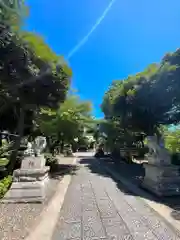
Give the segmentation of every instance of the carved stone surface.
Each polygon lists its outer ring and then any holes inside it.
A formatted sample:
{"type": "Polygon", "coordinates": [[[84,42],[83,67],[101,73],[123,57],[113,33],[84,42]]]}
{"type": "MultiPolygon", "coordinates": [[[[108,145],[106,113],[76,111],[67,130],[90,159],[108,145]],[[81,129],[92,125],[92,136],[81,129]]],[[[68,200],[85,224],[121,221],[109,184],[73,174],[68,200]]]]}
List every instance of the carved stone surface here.
{"type": "Polygon", "coordinates": [[[41,155],[37,157],[32,156],[28,156],[23,159],[21,165],[21,169],[42,169],[45,165],[46,161],[43,155],[41,155]]]}
{"type": "Polygon", "coordinates": [[[34,156],[34,151],[32,147],[32,143],[30,142],[27,143],[27,148],[24,152],[24,156],[34,156]]]}
{"type": "Polygon", "coordinates": [[[147,157],[148,163],[144,163],[145,172],[145,176],[142,183],[142,187],[147,189],[152,192],[158,196],[167,196],[180,195],[180,180],[179,167],[171,164],[171,160],[170,155],[166,149],[165,149],[163,144],[159,145],[159,144],[156,137],[148,137],[148,142],[149,152],[147,157]]]}
{"type": "Polygon", "coordinates": [[[167,149],[165,149],[162,139],[158,144],[157,137],[155,136],[150,136],[148,137],[147,138],[147,145],[149,149],[149,154],[148,152],[147,157],[148,163],[158,165],[167,165],[171,164],[171,158],[169,153],[167,149]]]}
{"type": "Polygon", "coordinates": [[[36,137],[32,144],[32,147],[36,156],[40,156],[40,155],[45,148],[46,146],[46,138],[42,136],[37,136],[39,137],[36,137]]]}
{"type": "Polygon", "coordinates": [[[27,156],[40,156],[40,155],[43,151],[45,148],[47,143],[46,142],[46,138],[42,136],[39,136],[35,138],[33,142],[28,142],[27,144],[27,148],[24,152],[24,155],[27,156]]]}
{"type": "Polygon", "coordinates": [[[50,167],[45,167],[41,169],[18,169],[14,171],[13,176],[13,181],[15,182],[19,182],[23,181],[27,182],[28,181],[40,181],[47,177],[48,176],[49,168],[50,167]]]}
{"type": "Polygon", "coordinates": [[[15,203],[20,202],[41,202],[45,199],[46,185],[48,178],[49,167],[45,167],[45,159],[43,155],[37,156],[39,157],[28,156],[23,159],[21,166],[21,168],[14,171],[13,174],[13,182],[10,189],[6,194],[3,199],[2,202],[11,202],[15,203]]]}
{"type": "Polygon", "coordinates": [[[47,178],[42,181],[26,182],[13,182],[11,188],[7,193],[3,199],[3,202],[19,203],[36,202],[43,202],[44,199],[46,194],[46,185],[48,178],[47,178]]]}

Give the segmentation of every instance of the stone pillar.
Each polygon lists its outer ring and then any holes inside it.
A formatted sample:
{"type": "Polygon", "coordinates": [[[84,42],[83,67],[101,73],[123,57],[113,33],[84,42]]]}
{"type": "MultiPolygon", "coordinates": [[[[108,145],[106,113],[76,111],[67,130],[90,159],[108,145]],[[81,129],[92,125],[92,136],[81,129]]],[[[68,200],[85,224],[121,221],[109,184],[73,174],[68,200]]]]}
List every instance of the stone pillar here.
{"type": "Polygon", "coordinates": [[[145,169],[145,176],[142,183],[142,187],[154,193],[155,195],[160,196],[167,196],[180,195],[180,182],[179,167],[171,164],[171,159],[170,155],[163,145],[158,143],[156,137],[152,136],[153,137],[148,137],[148,142],[149,152],[147,156],[148,163],[144,163],[143,165],[145,169]]]}
{"type": "Polygon", "coordinates": [[[45,198],[46,194],[46,186],[48,181],[48,177],[49,167],[45,167],[45,159],[43,155],[41,155],[37,157],[32,156],[28,156],[23,159],[21,166],[21,168],[14,171],[13,176],[13,182],[9,191],[7,192],[2,200],[2,202],[11,202],[15,203],[22,202],[43,202],[45,198]]]}

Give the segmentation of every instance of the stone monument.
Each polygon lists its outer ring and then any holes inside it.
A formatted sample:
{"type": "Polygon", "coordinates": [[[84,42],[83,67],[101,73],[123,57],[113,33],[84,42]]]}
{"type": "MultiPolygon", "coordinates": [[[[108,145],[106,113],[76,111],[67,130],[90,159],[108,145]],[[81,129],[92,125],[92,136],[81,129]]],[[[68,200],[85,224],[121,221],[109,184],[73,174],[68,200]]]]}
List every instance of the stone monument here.
{"type": "Polygon", "coordinates": [[[22,161],[21,166],[21,168],[14,171],[13,174],[13,182],[9,191],[7,192],[2,200],[2,202],[15,202],[13,203],[22,202],[41,202],[45,199],[46,191],[46,186],[48,181],[48,177],[49,167],[46,167],[45,164],[46,161],[42,153],[43,150],[46,146],[46,138],[40,136],[35,139],[33,143],[28,142],[30,143],[27,144],[27,148],[25,152],[25,157],[22,161]]]}
{"type": "Polygon", "coordinates": [[[142,183],[142,187],[147,189],[152,192],[158,196],[165,196],[180,195],[180,182],[179,167],[171,164],[171,157],[167,149],[165,149],[164,144],[162,140],[158,142],[157,138],[156,136],[152,136],[147,138],[148,142],[147,144],[149,148],[149,152],[147,156],[148,163],[144,163],[143,165],[145,169],[145,176],[142,183]]]}

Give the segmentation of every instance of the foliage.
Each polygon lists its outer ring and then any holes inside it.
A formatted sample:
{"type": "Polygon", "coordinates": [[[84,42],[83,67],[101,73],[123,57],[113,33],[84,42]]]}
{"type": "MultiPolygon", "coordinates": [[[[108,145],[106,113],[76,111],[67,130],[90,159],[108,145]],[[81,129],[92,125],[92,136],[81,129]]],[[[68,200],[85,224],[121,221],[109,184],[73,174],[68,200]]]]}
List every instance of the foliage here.
{"type": "Polygon", "coordinates": [[[37,118],[37,127],[39,127],[40,131],[46,136],[50,136],[59,142],[60,144],[71,143],[77,138],[81,136],[83,133],[84,127],[86,127],[92,120],[90,115],[91,107],[90,103],[88,102],[80,101],[80,99],[76,96],[68,96],[64,103],[62,104],[61,105],[57,111],[53,111],[50,109],[41,109],[41,111],[38,117],[37,118]]]}
{"type": "Polygon", "coordinates": [[[165,145],[168,150],[172,153],[180,153],[180,130],[176,130],[174,131],[167,131],[163,134],[165,134],[165,145]]]}
{"type": "Polygon", "coordinates": [[[180,137],[180,130],[178,129],[171,130],[167,128],[165,130],[164,128],[165,145],[165,146],[169,151],[171,155],[172,164],[179,165],[180,165],[180,139],[179,141],[180,137]]]}
{"type": "Polygon", "coordinates": [[[9,161],[9,157],[12,151],[11,146],[11,144],[5,143],[0,147],[0,166],[4,166],[7,165],[8,161],[9,161]]]}
{"type": "MultiPolygon", "coordinates": [[[[83,136],[84,128],[92,128],[93,120],[91,116],[91,103],[82,101],[76,96],[71,94],[67,95],[69,88],[72,71],[67,65],[62,56],[56,55],[51,48],[47,45],[42,37],[35,33],[22,30],[21,25],[23,22],[23,16],[27,15],[26,12],[27,7],[23,0],[13,1],[1,1],[0,6],[0,16],[1,20],[0,31],[0,120],[1,124],[0,129],[2,131],[6,130],[14,134],[12,150],[8,166],[10,174],[15,167],[20,165],[21,159],[23,155],[23,148],[20,147],[22,137],[26,135],[37,135],[42,134],[46,136],[48,143],[53,149],[60,143],[62,147],[65,143],[72,143],[74,139],[83,136]],[[14,5],[17,1],[18,6],[14,5]]],[[[49,156],[47,161],[50,163],[55,161],[53,157],[49,156]]]]}
{"type": "Polygon", "coordinates": [[[57,65],[60,67],[62,67],[63,71],[69,76],[72,76],[72,70],[70,69],[62,56],[58,56],[55,52],[53,52],[51,48],[47,45],[42,37],[36,33],[24,31],[20,33],[21,38],[27,43],[31,50],[32,49],[34,53],[35,51],[36,56],[39,56],[41,60],[42,60],[45,62],[50,63],[53,68],[56,69],[57,65]]]}
{"type": "Polygon", "coordinates": [[[102,122],[100,126],[100,132],[103,132],[104,133],[104,137],[106,141],[106,146],[107,144],[112,151],[113,149],[117,143],[119,139],[121,136],[122,129],[121,128],[119,122],[111,119],[110,120],[102,122]]]}
{"type": "Polygon", "coordinates": [[[51,167],[59,162],[58,161],[51,153],[45,153],[44,156],[46,160],[46,166],[50,166],[51,167]]]}
{"type": "Polygon", "coordinates": [[[12,182],[12,176],[8,176],[4,178],[0,181],[0,197],[1,199],[8,190],[12,182]]]}
{"type": "Polygon", "coordinates": [[[18,30],[20,27],[24,18],[28,16],[29,9],[28,8],[26,5],[24,0],[1,0],[0,3],[0,20],[1,24],[3,22],[12,26],[14,30],[18,30]]]}
{"type": "Polygon", "coordinates": [[[29,45],[25,44],[20,37],[16,34],[10,31],[6,25],[1,26],[0,33],[5,30],[6,34],[1,35],[1,41],[3,44],[0,50],[1,56],[1,69],[0,71],[1,79],[0,83],[1,87],[1,94],[3,98],[8,102],[12,102],[20,105],[24,104],[24,107],[28,107],[32,106],[32,108],[41,106],[56,107],[58,103],[64,100],[67,92],[69,81],[69,76],[63,71],[63,67],[59,66],[58,68],[54,69],[50,62],[49,63],[44,61],[40,54],[36,55],[36,52],[30,49],[29,45]]]}
{"type": "Polygon", "coordinates": [[[122,128],[126,131],[128,130],[138,132],[143,132],[148,135],[160,134],[160,129],[162,125],[177,124],[180,120],[180,84],[179,80],[180,66],[180,50],[178,49],[173,54],[169,54],[164,57],[159,65],[155,64],[151,65],[144,71],[133,76],[130,76],[125,80],[113,82],[110,88],[105,94],[102,105],[102,109],[105,115],[105,118],[109,121],[118,121],[122,128]]]}
{"type": "MultiPolygon", "coordinates": [[[[16,133],[18,136],[14,144],[15,151],[12,153],[11,160],[13,166],[9,165],[11,171],[16,159],[17,151],[20,145],[20,141],[24,133],[25,126],[24,125],[28,111],[32,111],[32,114],[37,111],[41,107],[45,107],[56,108],[60,103],[64,101],[69,85],[69,80],[70,76],[64,70],[64,65],[62,66],[54,64],[54,58],[50,62],[51,56],[48,62],[44,58],[43,52],[39,51],[37,56],[36,49],[30,45],[30,40],[25,42],[20,34],[13,32],[8,25],[2,24],[0,27],[0,39],[1,43],[0,54],[1,57],[0,62],[0,102],[1,108],[0,110],[3,114],[11,105],[12,109],[13,115],[17,115],[17,120],[16,133]]],[[[38,37],[36,42],[36,37],[34,34],[32,38],[33,40],[33,46],[38,45],[38,37]]],[[[49,50],[49,48],[46,44],[42,42],[43,47],[43,51],[49,50]]],[[[33,118],[32,116],[30,125],[32,125],[33,118]]]]}

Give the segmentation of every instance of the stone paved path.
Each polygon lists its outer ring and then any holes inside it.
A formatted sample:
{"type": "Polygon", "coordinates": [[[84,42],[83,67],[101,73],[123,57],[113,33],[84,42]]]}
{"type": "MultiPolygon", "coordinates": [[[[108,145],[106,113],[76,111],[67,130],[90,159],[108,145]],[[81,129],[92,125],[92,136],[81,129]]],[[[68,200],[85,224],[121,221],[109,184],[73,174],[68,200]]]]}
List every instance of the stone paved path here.
{"type": "Polygon", "coordinates": [[[152,210],[149,206],[145,205],[143,201],[134,196],[128,194],[123,191],[123,189],[117,187],[115,182],[105,174],[104,170],[98,164],[97,160],[93,159],[80,160],[80,168],[73,177],[67,192],[55,231],[54,232],[52,240],[123,240],[121,239],[128,240],[157,240],[155,239],[163,240],[180,239],[180,237],[176,231],[166,224],[164,220],[152,210]]]}

